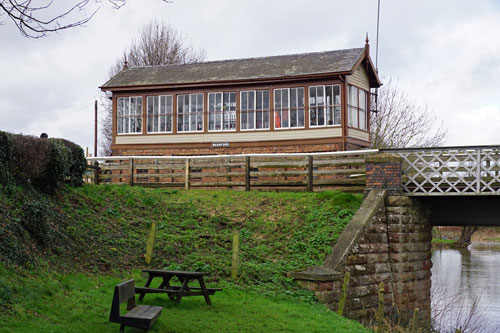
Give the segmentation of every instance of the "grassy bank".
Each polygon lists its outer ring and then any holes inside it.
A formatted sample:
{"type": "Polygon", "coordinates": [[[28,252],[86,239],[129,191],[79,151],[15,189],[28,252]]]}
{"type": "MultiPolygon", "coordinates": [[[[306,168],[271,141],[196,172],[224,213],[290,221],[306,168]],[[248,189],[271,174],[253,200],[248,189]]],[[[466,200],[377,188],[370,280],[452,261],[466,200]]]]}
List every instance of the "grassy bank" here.
{"type": "Polygon", "coordinates": [[[362,197],[338,192],[308,193],[237,192],[223,191],[146,189],[124,186],[85,186],[81,188],[66,188],[53,198],[20,187],[0,187],[0,258],[3,263],[0,281],[0,319],[6,323],[5,328],[14,331],[29,331],[34,327],[42,327],[42,331],[71,331],[88,326],[96,331],[117,330],[107,323],[113,285],[132,276],[141,285],[144,281],[138,270],[145,267],[144,254],[150,226],[155,221],[157,230],[151,267],[204,271],[210,272],[209,283],[224,286],[225,292],[215,294],[213,307],[206,307],[202,300],[196,297],[184,300],[176,307],[161,297],[150,297],[151,304],[167,306],[157,326],[158,331],[233,331],[312,331],[332,331],[332,327],[346,326],[339,331],[361,331],[361,327],[337,317],[320,305],[315,304],[313,293],[301,290],[285,273],[312,265],[320,265],[343,229],[361,203],[362,197]],[[229,283],[232,230],[239,230],[241,237],[240,275],[235,284],[229,283]]]}

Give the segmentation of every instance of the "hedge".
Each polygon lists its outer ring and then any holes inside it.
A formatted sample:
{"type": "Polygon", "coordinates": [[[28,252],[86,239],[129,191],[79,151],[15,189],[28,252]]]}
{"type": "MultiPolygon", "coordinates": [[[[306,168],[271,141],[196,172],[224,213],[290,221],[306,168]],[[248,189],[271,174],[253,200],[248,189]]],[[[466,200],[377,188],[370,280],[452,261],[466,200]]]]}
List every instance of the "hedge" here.
{"type": "Polygon", "coordinates": [[[86,162],[83,149],[74,143],[63,139],[47,139],[30,136],[14,134],[0,131],[0,184],[5,185],[12,182],[21,183],[27,183],[32,185],[38,190],[47,193],[54,193],[63,183],[67,182],[74,186],[80,186],[83,182],[82,176],[86,168],[86,162]]]}

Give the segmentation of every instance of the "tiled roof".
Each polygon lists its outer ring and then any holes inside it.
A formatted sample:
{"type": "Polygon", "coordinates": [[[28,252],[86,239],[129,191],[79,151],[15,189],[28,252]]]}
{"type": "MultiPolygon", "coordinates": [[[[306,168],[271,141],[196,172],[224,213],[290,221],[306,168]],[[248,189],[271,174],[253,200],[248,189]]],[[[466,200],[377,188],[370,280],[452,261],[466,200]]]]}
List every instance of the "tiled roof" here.
{"type": "Polygon", "coordinates": [[[351,71],[359,59],[364,56],[364,48],[355,48],[351,49],[299,54],[252,58],[205,62],[189,64],[154,66],[129,68],[120,72],[103,85],[103,89],[118,87],[168,85],[225,81],[231,81],[286,77],[318,74],[347,72],[351,71]]]}

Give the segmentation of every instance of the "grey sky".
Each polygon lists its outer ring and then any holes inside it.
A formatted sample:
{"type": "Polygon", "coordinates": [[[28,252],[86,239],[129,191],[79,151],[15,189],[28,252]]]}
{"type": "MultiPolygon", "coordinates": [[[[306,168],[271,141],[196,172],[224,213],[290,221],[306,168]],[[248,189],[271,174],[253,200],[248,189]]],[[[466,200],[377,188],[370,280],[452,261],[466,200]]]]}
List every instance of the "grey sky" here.
{"type": "MultiPolygon", "coordinates": [[[[369,33],[373,60],[375,61],[376,16],[377,0],[326,1],[314,0],[303,1],[279,0],[176,0],[170,5],[157,0],[131,0],[121,10],[114,10],[103,1],[101,9],[86,27],[72,29],[37,40],[26,39],[19,34],[10,22],[0,28],[0,130],[36,135],[46,131],[52,137],[64,137],[92,150],[93,138],[93,101],[98,95],[98,87],[106,81],[109,68],[136,35],[141,26],[153,18],[170,22],[195,45],[205,48],[209,60],[261,56],[329,50],[364,46],[365,32],[369,33]]],[[[450,128],[446,145],[500,144],[500,0],[455,1],[449,0],[437,1],[427,0],[411,2],[398,0],[381,0],[381,17],[379,49],[379,74],[385,78],[391,77],[419,104],[428,106],[450,128]]]]}

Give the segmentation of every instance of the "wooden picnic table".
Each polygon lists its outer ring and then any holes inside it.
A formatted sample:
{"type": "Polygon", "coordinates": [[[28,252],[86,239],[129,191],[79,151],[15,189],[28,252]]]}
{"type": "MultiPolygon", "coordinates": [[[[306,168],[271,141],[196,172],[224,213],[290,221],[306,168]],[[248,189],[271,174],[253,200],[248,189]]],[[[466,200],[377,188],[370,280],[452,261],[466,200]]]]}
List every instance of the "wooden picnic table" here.
{"type": "Polygon", "coordinates": [[[142,301],[146,293],[167,293],[170,300],[179,303],[182,297],[187,296],[204,296],[205,300],[208,305],[211,305],[209,295],[213,295],[217,291],[222,291],[222,288],[206,288],[203,277],[209,273],[203,272],[175,271],[165,270],[159,270],[148,269],[142,271],[148,274],[148,278],[144,287],[135,287],[135,292],[140,294],[139,300],[142,301]],[[162,278],[162,281],[158,288],[151,288],[150,286],[154,278],[162,278]],[[177,277],[181,284],[180,286],[174,286],[169,283],[174,276],[177,277]],[[193,287],[188,284],[193,281],[198,281],[200,287],[193,287]]]}

